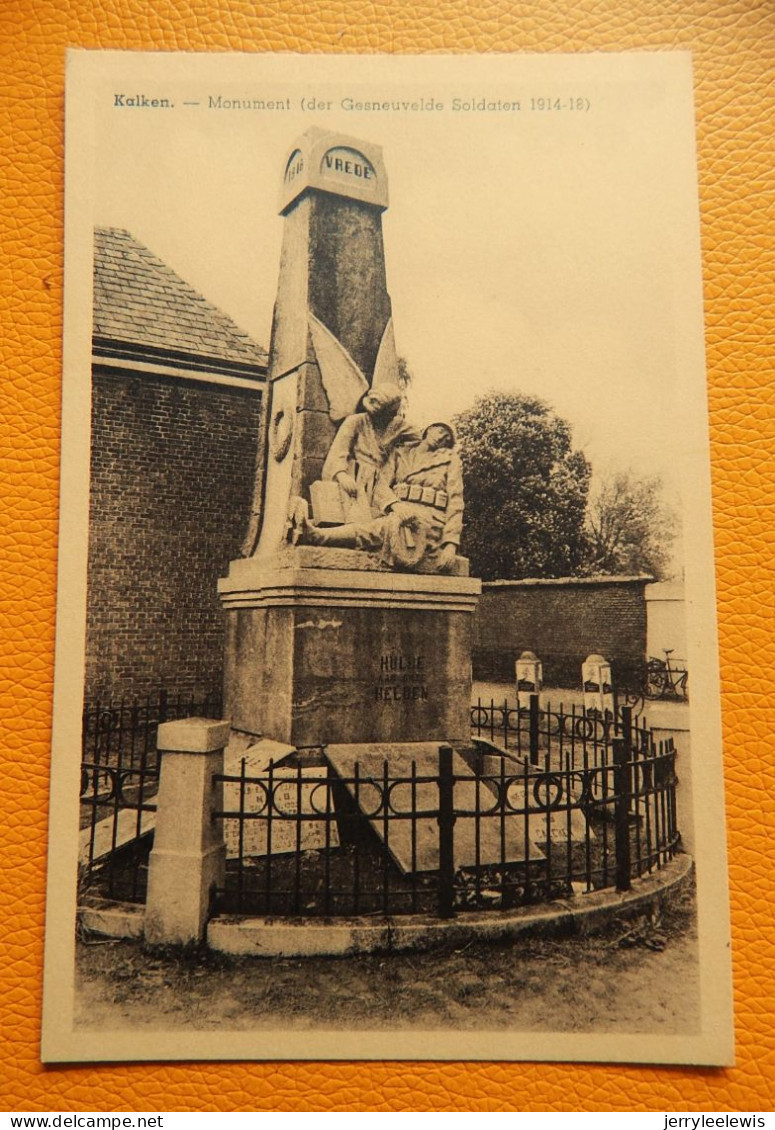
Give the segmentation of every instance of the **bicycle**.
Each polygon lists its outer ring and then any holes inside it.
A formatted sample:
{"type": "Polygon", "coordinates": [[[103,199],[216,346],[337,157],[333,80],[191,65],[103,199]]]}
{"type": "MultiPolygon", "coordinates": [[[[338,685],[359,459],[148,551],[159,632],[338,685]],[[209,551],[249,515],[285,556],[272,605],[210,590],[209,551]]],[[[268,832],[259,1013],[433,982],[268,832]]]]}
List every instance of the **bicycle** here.
{"type": "Polygon", "coordinates": [[[675,649],[663,649],[665,656],[665,661],[652,657],[648,660],[647,669],[647,692],[650,697],[663,699],[668,698],[684,699],[688,697],[687,687],[688,681],[688,673],[686,669],[671,666],[670,657],[675,649]]]}

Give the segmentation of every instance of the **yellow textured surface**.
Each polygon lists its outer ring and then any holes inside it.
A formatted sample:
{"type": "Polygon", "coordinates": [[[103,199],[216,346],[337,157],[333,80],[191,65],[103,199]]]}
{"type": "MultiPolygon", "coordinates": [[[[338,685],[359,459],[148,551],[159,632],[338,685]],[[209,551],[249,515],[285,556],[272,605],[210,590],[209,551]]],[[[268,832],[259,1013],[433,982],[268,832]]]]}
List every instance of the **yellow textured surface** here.
{"type": "Polygon", "coordinates": [[[2,995],[3,1064],[0,1105],[7,1110],[483,1110],[773,1110],[772,794],[771,727],[773,574],[771,566],[775,415],[772,373],[773,249],[775,6],[771,0],[599,0],[571,1],[457,0],[249,0],[3,0],[0,10],[0,74],[2,254],[3,431],[0,527],[5,560],[0,610],[6,862],[1,876],[4,917],[2,995]],[[47,792],[55,608],[62,275],[63,58],[66,46],[144,49],[365,52],[692,49],[695,58],[722,662],[733,918],[738,1066],[725,1070],[556,1065],[458,1064],[171,1064],[42,1069],[38,1061],[47,792]]]}

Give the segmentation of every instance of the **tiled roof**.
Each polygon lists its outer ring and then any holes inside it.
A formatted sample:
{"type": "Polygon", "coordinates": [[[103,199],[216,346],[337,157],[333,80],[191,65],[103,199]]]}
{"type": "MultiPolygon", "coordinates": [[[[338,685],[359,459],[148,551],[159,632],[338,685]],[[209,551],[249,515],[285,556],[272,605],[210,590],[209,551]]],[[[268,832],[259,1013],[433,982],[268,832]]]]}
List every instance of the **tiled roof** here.
{"type": "Polygon", "coordinates": [[[95,235],[93,332],[95,338],[147,347],[157,351],[170,351],[243,364],[266,366],[267,352],[228,317],[205,299],[126,230],[114,228],[96,228],[95,235]]]}

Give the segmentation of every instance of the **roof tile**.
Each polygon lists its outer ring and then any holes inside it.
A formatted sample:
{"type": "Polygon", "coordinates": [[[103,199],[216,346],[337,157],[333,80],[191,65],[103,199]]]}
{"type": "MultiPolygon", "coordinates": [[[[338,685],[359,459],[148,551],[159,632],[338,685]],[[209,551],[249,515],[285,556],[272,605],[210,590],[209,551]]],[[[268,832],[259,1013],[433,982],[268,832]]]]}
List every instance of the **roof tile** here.
{"type": "Polygon", "coordinates": [[[171,350],[249,364],[266,365],[267,352],[228,317],[197,292],[126,230],[115,228],[96,228],[95,234],[93,332],[95,336],[159,348],[160,343],[171,350]]]}

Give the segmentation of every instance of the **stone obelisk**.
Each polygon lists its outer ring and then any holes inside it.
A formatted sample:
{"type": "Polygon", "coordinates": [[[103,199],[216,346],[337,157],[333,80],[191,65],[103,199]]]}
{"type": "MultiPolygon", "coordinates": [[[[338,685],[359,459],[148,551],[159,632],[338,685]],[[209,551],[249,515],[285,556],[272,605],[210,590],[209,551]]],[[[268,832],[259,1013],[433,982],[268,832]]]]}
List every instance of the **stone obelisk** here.
{"type": "Polygon", "coordinates": [[[465,742],[469,739],[470,666],[472,617],[481,582],[465,577],[466,563],[460,558],[454,577],[390,571],[375,556],[355,550],[287,544],[287,520],[292,499],[309,499],[341,422],[355,413],[368,388],[398,382],[390,301],[386,285],[381,217],[388,204],[387,181],[380,148],[362,141],[312,128],[292,148],[284,167],[280,204],[284,231],[254,505],[242,559],[234,561],[218,588],[227,617],[225,709],[235,731],[301,747],[340,743],[465,742]]]}
{"type": "Polygon", "coordinates": [[[290,496],[306,497],[310,484],[318,477],[339,422],[354,411],[361,396],[374,381],[397,380],[397,364],[386,281],[381,217],[388,205],[387,180],[379,147],[313,127],[298,140],[285,164],[280,203],[285,225],[271,340],[267,395],[263,407],[260,453],[253,512],[243,551],[247,557],[273,555],[282,544],[290,496]]]}

